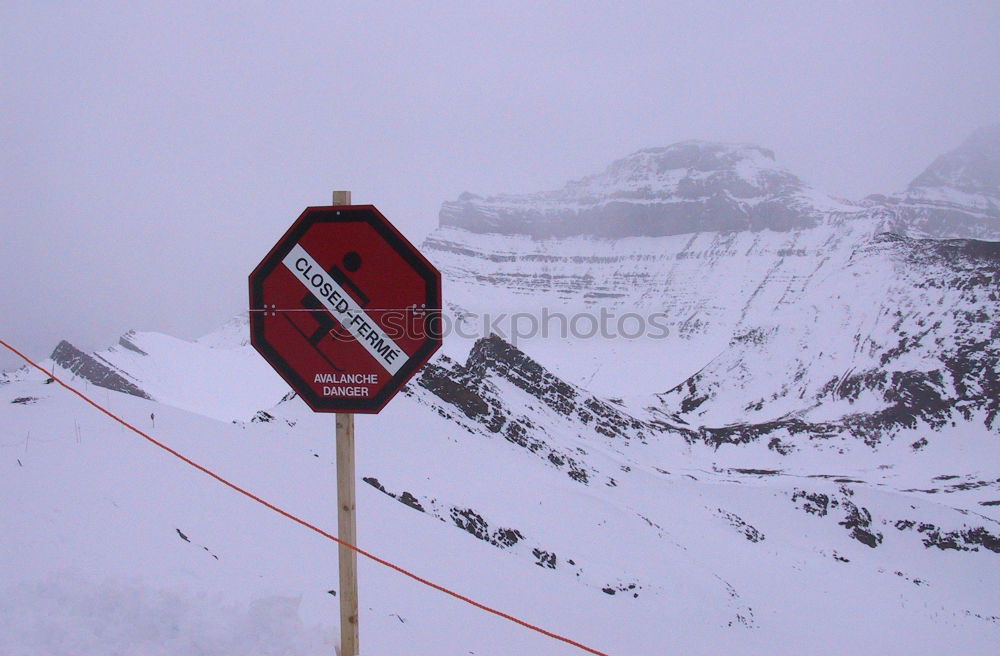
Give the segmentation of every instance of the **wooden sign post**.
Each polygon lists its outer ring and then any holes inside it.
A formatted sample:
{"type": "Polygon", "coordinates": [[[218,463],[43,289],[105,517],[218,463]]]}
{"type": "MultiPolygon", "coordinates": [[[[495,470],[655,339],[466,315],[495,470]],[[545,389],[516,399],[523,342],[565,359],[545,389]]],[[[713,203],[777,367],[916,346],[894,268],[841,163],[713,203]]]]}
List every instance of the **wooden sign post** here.
{"type": "MultiPolygon", "coordinates": [[[[353,545],[357,545],[356,516],[354,413],[336,413],[336,461],[338,512],[338,537],[343,541],[353,545]]],[[[359,626],[357,560],[357,553],[341,544],[338,548],[341,638],[341,656],[357,656],[359,652],[359,626]]],[[[332,200],[334,206],[351,205],[351,191],[334,191],[332,200]]]]}
{"type": "Polygon", "coordinates": [[[339,549],[338,556],[342,656],[359,656],[359,607],[357,569],[356,492],[354,414],[378,414],[441,346],[441,273],[372,205],[352,205],[350,191],[333,191],[333,205],[307,207],[249,275],[251,344],[314,412],[336,413],[336,458],[339,549]]]}

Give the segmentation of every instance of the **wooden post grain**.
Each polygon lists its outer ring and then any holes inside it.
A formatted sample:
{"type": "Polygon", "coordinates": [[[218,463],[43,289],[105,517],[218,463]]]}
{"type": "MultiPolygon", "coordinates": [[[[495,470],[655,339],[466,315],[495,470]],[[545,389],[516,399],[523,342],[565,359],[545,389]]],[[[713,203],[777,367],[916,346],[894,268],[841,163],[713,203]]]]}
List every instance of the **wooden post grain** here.
{"type": "MultiPolygon", "coordinates": [[[[353,413],[337,413],[336,419],[337,492],[338,496],[338,535],[340,540],[356,546],[355,445],[354,418],[353,413]]],[[[359,649],[357,555],[354,551],[342,545],[338,547],[339,563],[341,642],[341,656],[358,656],[359,649]]]]}
{"type": "MultiPolygon", "coordinates": [[[[355,470],[355,434],[353,413],[336,413],[336,455],[338,511],[338,537],[343,541],[353,545],[357,545],[355,470]]],[[[341,656],[359,656],[359,612],[357,568],[357,553],[341,544],[338,548],[341,638],[341,656]]],[[[351,191],[333,191],[333,205],[351,205],[351,191]]]]}

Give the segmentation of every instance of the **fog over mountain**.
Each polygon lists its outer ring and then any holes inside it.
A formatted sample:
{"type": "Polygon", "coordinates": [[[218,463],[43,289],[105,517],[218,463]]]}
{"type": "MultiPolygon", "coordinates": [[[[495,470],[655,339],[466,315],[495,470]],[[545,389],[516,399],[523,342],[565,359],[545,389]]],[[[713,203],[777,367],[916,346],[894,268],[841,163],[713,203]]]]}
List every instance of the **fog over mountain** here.
{"type": "Polygon", "coordinates": [[[915,192],[921,189],[940,187],[948,187],[971,194],[982,194],[1000,198],[1000,124],[983,127],[977,130],[957,148],[940,156],[910,184],[908,190],[915,192]]]}
{"type": "MultiPolygon", "coordinates": [[[[976,126],[997,123],[1000,103],[1000,9],[995,1],[971,0],[958,9],[941,3],[818,5],[784,0],[740,4],[685,1],[620,6],[583,0],[572,6],[514,1],[503,6],[442,0],[430,6],[307,1],[291,6],[224,2],[210,6],[112,1],[96,4],[5,3],[0,9],[0,60],[4,61],[0,132],[4,147],[0,202],[4,231],[0,276],[8,282],[2,333],[38,358],[64,337],[85,350],[99,349],[129,329],[164,331],[193,340],[243,307],[245,275],[306,205],[328,203],[331,189],[352,189],[356,203],[374,203],[415,244],[433,231],[442,200],[454,201],[466,190],[485,197],[559,189],[637,151],[695,139],[721,144],[756,144],[776,156],[760,166],[790,173],[820,195],[857,201],[871,194],[900,193],[935,157],[957,146],[976,126]]],[[[808,223],[810,198],[795,204],[775,178],[772,222],[808,223]]],[[[728,219],[728,226],[758,225],[765,219],[750,207],[728,219]]],[[[704,195],[701,221],[712,224],[705,208],[726,208],[732,200],[704,195]]],[[[638,227],[652,220],[634,208],[621,208],[638,227]]],[[[18,365],[13,357],[0,354],[0,370],[18,365]]],[[[733,199],[746,200],[734,179],[733,199]]]]}
{"type": "Polygon", "coordinates": [[[869,199],[878,207],[887,206],[901,228],[935,237],[964,237],[994,240],[1000,239],[1000,128],[1000,124],[980,128],[968,137],[959,147],[940,156],[924,171],[912,181],[905,191],[887,197],[875,195],[869,199]]]}
{"type": "Polygon", "coordinates": [[[604,238],[631,236],[661,236],[705,231],[782,230],[815,226],[829,212],[853,211],[854,207],[823,195],[777,165],[772,151],[749,145],[687,141],[666,147],[643,149],[611,164],[605,171],[567,184],[563,189],[550,192],[482,198],[468,193],[442,207],[440,225],[505,234],[527,234],[541,238],[588,234],[604,238]]]}
{"type": "Polygon", "coordinates": [[[605,171],[569,183],[559,190],[529,194],[505,194],[486,198],[468,192],[442,206],[440,224],[482,233],[524,234],[539,238],[591,235],[603,238],[634,236],[661,236],[711,231],[787,231],[851,219],[879,216],[892,221],[896,228],[932,236],[1000,239],[1000,125],[978,129],[957,149],[940,156],[900,194],[872,196],[854,201],[833,198],[779,165],[772,150],[753,145],[687,141],[664,147],[643,149],[610,164],[605,171]]]}

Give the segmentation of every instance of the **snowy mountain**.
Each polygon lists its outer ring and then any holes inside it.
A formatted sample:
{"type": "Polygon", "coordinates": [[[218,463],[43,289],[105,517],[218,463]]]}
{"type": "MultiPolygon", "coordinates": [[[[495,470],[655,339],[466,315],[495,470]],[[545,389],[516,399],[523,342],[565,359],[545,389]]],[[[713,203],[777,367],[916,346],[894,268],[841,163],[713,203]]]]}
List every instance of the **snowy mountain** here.
{"type": "MultiPolygon", "coordinates": [[[[872,222],[857,220],[834,226],[784,232],[709,232],[659,237],[630,237],[606,241],[583,235],[564,239],[538,240],[522,235],[484,235],[444,226],[427,238],[423,247],[445,276],[445,297],[451,304],[453,336],[484,336],[494,331],[547,364],[563,377],[611,397],[662,392],[684,381],[727,347],[739,324],[770,316],[776,304],[793,302],[807,294],[813,284],[849,262],[855,247],[876,234],[872,222]],[[603,321],[606,329],[594,328],[603,321]]],[[[446,341],[446,350],[460,347],[462,340],[446,341]]]]}
{"type": "Polygon", "coordinates": [[[534,194],[506,195],[484,198],[466,192],[454,202],[444,202],[440,216],[441,227],[455,227],[478,233],[525,234],[538,238],[590,235],[608,239],[632,236],[663,236],[703,231],[788,230],[815,226],[835,216],[857,212],[859,208],[821,194],[778,165],[771,151],[751,145],[688,141],[666,147],[641,150],[611,164],[604,172],[571,182],[560,190],[534,194]]]}
{"type": "Polygon", "coordinates": [[[739,324],[725,350],[685,381],[659,397],[663,404],[659,410],[695,425],[727,426],[728,439],[754,439],[779,434],[786,440],[797,433],[824,437],[846,432],[871,444],[891,438],[900,427],[924,427],[930,436],[943,425],[957,422],[1000,434],[1000,388],[996,374],[1000,367],[1000,243],[961,240],[923,241],[885,233],[854,249],[847,261],[828,269],[801,296],[774,305],[770,316],[750,316],[739,324]]]}
{"type": "Polygon", "coordinates": [[[71,378],[77,377],[97,386],[134,395],[224,420],[251,417],[257,410],[275,404],[288,390],[282,379],[260,358],[247,357],[251,352],[246,316],[240,316],[228,322],[218,330],[192,343],[159,333],[127,333],[114,345],[100,352],[84,354],[64,340],[51,354],[52,363],[67,372],[71,378]],[[253,381],[246,391],[232,390],[235,381],[253,381]]]}
{"type": "MultiPolygon", "coordinates": [[[[445,274],[456,324],[468,334],[468,324],[499,332],[564,377],[597,392],[643,404],[642,394],[658,394],[651,410],[697,429],[761,424],[800,427],[807,433],[847,432],[876,443],[901,424],[913,425],[915,413],[934,426],[953,419],[996,429],[996,407],[998,250],[990,242],[921,240],[904,234],[926,235],[927,221],[906,225],[891,206],[839,207],[795,227],[778,222],[763,229],[701,231],[697,212],[703,200],[680,193],[681,186],[664,184],[658,201],[689,208],[687,223],[666,223],[685,234],[652,236],[608,209],[600,218],[614,227],[557,239],[526,233],[550,211],[549,193],[515,197],[536,218],[506,225],[521,234],[490,233],[488,220],[473,222],[474,213],[465,213],[467,229],[456,227],[454,204],[442,208],[441,226],[423,245],[445,274]],[[616,329],[646,323],[640,334],[583,337],[591,316],[602,313],[616,329]],[[553,313],[578,321],[581,331],[566,330],[553,313]],[[503,314],[509,319],[497,325],[484,320],[503,314]]],[[[763,149],[687,142],[668,148],[642,152],[612,165],[604,174],[590,178],[590,187],[611,190],[588,207],[610,207],[617,196],[639,197],[651,179],[687,179],[710,167],[724,181],[734,170],[748,170],[765,155],[763,149]],[[650,154],[685,154],[683,171],[650,154]]],[[[978,130],[960,149],[939,159],[911,188],[991,192],[1000,172],[990,178],[1000,155],[994,129],[978,130]]],[[[742,222],[743,206],[732,206],[714,215],[719,225],[742,222]]],[[[499,206],[469,200],[486,214],[498,216],[499,206]]],[[[563,210],[565,221],[576,220],[575,211],[563,210]]]]}
{"type": "Polygon", "coordinates": [[[1000,124],[979,128],[957,148],[937,158],[927,169],[914,179],[904,192],[888,196],[874,196],[869,199],[875,206],[887,208],[893,222],[911,232],[939,238],[968,238],[1000,240],[1000,124]]]}
{"type": "MultiPolygon", "coordinates": [[[[771,152],[754,146],[690,142],[640,151],[558,191],[487,198],[465,195],[441,208],[441,225],[421,247],[445,275],[446,346],[380,415],[358,417],[359,542],[366,549],[470,596],[608,653],[644,655],[670,653],[850,653],[990,652],[1000,637],[1000,350],[1000,243],[967,239],[928,239],[928,233],[989,234],[989,213],[970,223],[968,198],[996,198],[993,131],[984,130],[931,166],[904,195],[851,203],[825,196],[775,164],[771,152]],[[929,200],[935,193],[957,201],[948,207],[929,200]]],[[[20,371],[0,377],[1,493],[15,511],[0,515],[0,555],[10,571],[0,581],[0,654],[63,652],[75,635],[79,653],[314,653],[330,649],[336,633],[336,546],[227,490],[121,428],[38,373],[20,371]],[[55,625],[35,621],[55,608],[67,609],[55,625]]],[[[109,349],[87,354],[63,341],[48,362],[55,372],[158,439],[320,527],[334,526],[333,418],[311,413],[248,344],[246,316],[240,316],[193,343],[154,333],[128,333],[109,349]]],[[[363,653],[430,654],[569,654],[581,651],[471,608],[361,559],[363,653]]]]}

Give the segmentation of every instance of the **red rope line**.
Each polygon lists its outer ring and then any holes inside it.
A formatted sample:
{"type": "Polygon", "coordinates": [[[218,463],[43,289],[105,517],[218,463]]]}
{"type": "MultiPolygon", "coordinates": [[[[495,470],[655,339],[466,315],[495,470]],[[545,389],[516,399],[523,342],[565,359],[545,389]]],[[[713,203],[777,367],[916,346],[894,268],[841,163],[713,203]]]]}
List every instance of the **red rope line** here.
{"type": "Polygon", "coordinates": [[[596,656],[609,656],[604,653],[574,640],[552,632],[482,603],[427,579],[341,539],[242,488],[187,457],[119,417],[42,367],[5,341],[0,338],[0,344],[43,373],[61,386],[113,420],[139,435],[156,446],[240,494],[258,503],[284,517],[379,564],[396,571],[420,583],[484,611],[551,638],[566,643],[596,656]]]}

